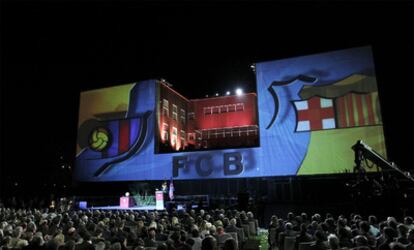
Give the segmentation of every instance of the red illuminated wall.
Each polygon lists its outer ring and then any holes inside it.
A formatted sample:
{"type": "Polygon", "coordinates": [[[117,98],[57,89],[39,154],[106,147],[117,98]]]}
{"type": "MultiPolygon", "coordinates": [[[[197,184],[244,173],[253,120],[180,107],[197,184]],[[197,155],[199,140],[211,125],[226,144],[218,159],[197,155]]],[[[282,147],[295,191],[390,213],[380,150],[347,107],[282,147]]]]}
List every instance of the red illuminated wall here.
{"type": "Polygon", "coordinates": [[[158,112],[160,147],[163,147],[162,152],[185,150],[191,148],[195,149],[204,148],[253,146],[258,144],[257,97],[256,93],[250,93],[237,96],[227,96],[189,100],[165,84],[160,81],[159,88],[158,112]],[[177,128],[177,135],[176,140],[173,139],[173,128],[177,128]],[[177,116],[175,120],[173,114],[174,104],[177,108],[177,116]],[[184,110],[186,119],[182,120],[182,110],[184,110]],[[182,137],[181,131],[185,131],[185,136],[182,137]],[[164,137],[167,130],[168,136],[164,137]],[[167,106],[164,105],[168,102],[167,106]]]}
{"type": "Polygon", "coordinates": [[[191,100],[194,106],[195,118],[195,127],[200,130],[206,129],[225,128],[245,126],[253,125],[257,125],[257,97],[255,93],[249,93],[238,96],[227,96],[211,98],[191,100]],[[205,107],[208,111],[208,107],[213,108],[211,114],[206,113],[205,107]],[[236,110],[242,105],[243,109],[236,110]],[[236,105],[233,111],[232,105],[236,105]]]}

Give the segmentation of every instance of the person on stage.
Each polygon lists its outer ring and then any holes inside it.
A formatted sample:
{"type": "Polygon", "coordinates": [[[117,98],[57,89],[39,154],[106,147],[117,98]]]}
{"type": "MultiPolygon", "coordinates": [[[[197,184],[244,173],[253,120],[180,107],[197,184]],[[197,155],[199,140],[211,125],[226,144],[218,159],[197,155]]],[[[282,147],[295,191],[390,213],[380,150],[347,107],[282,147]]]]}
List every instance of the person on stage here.
{"type": "Polygon", "coordinates": [[[167,193],[168,192],[168,188],[167,181],[164,181],[162,184],[161,191],[163,191],[163,193],[167,193]]]}

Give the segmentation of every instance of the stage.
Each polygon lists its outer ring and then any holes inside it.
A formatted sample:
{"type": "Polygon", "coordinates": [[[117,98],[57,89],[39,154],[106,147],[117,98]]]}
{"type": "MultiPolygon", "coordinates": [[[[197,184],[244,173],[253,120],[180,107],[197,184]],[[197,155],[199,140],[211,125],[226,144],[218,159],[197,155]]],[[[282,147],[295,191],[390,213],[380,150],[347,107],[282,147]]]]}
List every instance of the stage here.
{"type": "MultiPolygon", "coordinates": [[[[90,207],[84,209],[95,210],[133,210],[146,211],[153,210],[157,210],[155,205],[150,205],[152,206],[136,206],[130,207],[112,206],[108,206],[90,207]]],[[[166,210],[164,209],[157,209],[160,210],[166,210]]]]}

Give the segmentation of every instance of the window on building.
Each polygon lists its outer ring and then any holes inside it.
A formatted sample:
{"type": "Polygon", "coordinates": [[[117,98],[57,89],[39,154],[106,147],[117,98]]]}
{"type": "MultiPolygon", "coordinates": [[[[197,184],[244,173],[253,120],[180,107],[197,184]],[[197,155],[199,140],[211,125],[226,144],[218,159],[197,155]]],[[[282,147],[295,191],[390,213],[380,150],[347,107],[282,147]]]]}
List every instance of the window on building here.
{"type": "Polygon", "coordinates": [[[173,146],[175,146],[177,143],[177,133],[178,135],[177,129],[176,127],[172,127],[172,131],[171,140],[173,146]]]}
{"type": "Polygon", "coordinates": [[[188,141],[195,141],[195,133],[188,133],[188,141]]]}
{"type": "Polygon", "coordinates": [[[244,109],[244,104],[242,103],[237,103],[236,106],[236,111],[243,111],[244,109]]]}
{"type": "Polygon", "coordinates": [[[185,125],[186,123],[186,111],[183,109],[181,109],[180,112],[180,120],[182,125],[185,125]]]}
{"type": "Polygon", "coordinates": [[[212,110],[211,107],[204,107],[204,113],[205,115],[209,115],[212,114],[212,110]]]}
{"type": "Polygon", "coordinates": [[[220,110],[219,107],[220,106],[214,106],[212,109],[212,113],[214,114],[218,114],[220,110]]]}
{"type": "Polygon", "coordinates": [[[168,141],[169,136],[168,127],[170,126],[166,123],[163,123],[162,132],[162,136],[161,134],[162,140],[166,141],[167,139],[168,141]]]}
{"type": "Polygon", "coordinates": [[[168,117],[169,115],[169,104],[168,100],[164,99],[163,98],[162,109],[162,113],[163,115],[168,117]]]}
{"type": "Polygon", "coordinates": [[[184,130],[181,130],[181,134],[180,141],[181,142],[180,147],[183,148],[185,147],[186,134],[184,130]]]}
{"type": "Polygon", "coordinates": [[[198,131],[200,130],[195,130],[196,134],[195,132],[196,136],[196,140],[198,141],[201,141],[202,139],[202,132],[198,131]]]}
{"type": "Polygon", "coordinates": [[[172,118],[175,120],[177,120],[177,107],[174,103],[173,105],[172,118]]]}
{"type": "Polygon", "coordinates": [[[195,118],[195,113],[193,112],[189,112],[188,115],[188,120],[194,120],[195,118]]]}

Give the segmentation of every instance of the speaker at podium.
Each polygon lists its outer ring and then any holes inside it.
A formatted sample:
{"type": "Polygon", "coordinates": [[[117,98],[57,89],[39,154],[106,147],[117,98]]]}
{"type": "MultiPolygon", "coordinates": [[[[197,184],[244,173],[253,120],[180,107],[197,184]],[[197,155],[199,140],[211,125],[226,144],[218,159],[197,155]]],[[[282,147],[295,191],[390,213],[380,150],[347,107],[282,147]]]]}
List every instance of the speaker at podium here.
{"type": "Polygon", "coordinates": [[[135,202],[133,198],[129,194],[129,192],[127,192],[126,191],[125,196],[120,197],[120,208],[130,208],[135,206],[135,202]]]}

